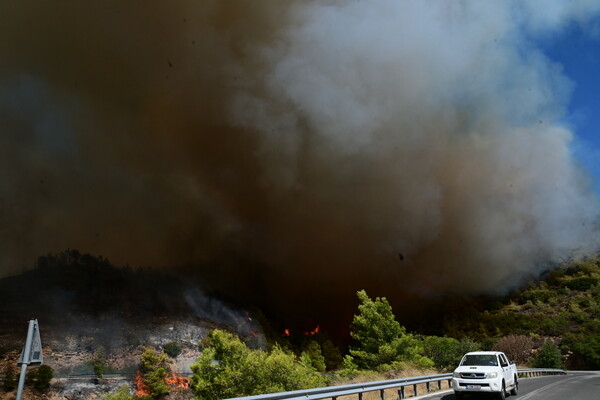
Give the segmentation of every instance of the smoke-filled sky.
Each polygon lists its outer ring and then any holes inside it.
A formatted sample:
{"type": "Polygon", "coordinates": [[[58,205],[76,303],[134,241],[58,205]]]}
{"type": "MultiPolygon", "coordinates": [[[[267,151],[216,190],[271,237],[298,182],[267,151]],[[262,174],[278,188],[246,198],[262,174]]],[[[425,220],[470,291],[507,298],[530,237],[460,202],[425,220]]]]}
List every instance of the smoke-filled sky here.
{"type": "Polygon", "coordinates": [[[597,247],[598,199],[591,176],[574,153],[575,134],[568,122],[568,104],[574,85],[560,64],[543,53],[543,46],[574,26],[584,34],[597,31],[600,2],[550,0],[528,1],[234,1],[126,2],[24,1],[0,3],[0,175],[0,275],[9,275],[31,266],[38,255],[70,248],[108,257],[115,264],[162,266],[196,265],[209,282],[230,295],[242,288],[281,309],[303,300],[310,308],[325,300],[352,298],[358,289],[391,298],[409,290],[427,294],[496,293],[519,284],[545,265],[597,247]]]}

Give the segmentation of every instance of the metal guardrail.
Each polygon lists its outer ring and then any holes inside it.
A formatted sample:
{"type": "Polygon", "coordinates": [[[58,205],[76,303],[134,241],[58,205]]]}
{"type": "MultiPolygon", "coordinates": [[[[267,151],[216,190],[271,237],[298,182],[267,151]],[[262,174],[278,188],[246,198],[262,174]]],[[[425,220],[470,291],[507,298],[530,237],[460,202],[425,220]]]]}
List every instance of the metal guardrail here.
{"type": "MultiPolygon", "coordinates": [[[[240,397],[234,399],[237,400],[312,400],[329,399],[336,400],[338,397],[358,394],[358,400],[363,400],[363,394],[369,392],[374,392],[379,391],[379,400],[385,400],[385,390],[392,389],[397,389],[397,398],[402,399],[406,398],[406,392],[405,388],[412,386],[412,397],[419,395],[418,386],[425,384],[425,393],[431,393],[431,384],[437,382],[437,390],[442,390],[442,381],[447,381],[449,389],[451,386],[452,373],[432,375],[381,381],[344,385],[277,393],[240,397]]],[[[519,375],[528,377],[549,374],[566,374],[566,371],[557,369],[522,369],[516,371],[519,375]]]]}
{"type": "Polygon", "coordinates": [[[567,371],[566,371],[562,369],[520,369],[516,371],[520,376],[531,377],[537,376],[548,375],[567,374],[567,371]]]}

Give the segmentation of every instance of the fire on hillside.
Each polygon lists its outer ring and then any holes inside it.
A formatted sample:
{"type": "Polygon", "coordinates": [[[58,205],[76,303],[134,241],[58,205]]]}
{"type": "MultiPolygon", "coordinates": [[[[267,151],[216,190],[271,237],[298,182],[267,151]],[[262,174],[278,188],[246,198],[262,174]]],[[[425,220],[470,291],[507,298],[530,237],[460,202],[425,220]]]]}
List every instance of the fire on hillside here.
{"type": "MultiPolygon", "coordinates": [[[[182,388],[189,388],[189,379],[188,379],[173,371],[172,371],[170,375],[165,376],[165,383],[170,386],[171,389],[182,388]]],[[[142,374],[140,370],[137,370],[136,377],[134,382],[135,386],[135,391],[137,396],[142,397],[151,395],[151,392],[146,383],[143,379],[142,374]]]]}

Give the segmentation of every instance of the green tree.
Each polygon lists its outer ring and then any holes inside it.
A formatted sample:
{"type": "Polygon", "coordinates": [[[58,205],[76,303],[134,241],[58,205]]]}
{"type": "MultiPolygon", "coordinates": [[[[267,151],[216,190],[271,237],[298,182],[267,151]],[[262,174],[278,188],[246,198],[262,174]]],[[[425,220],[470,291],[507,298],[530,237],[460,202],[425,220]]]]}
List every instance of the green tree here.
{"type": "Polygon", "coordinates": [[[321,346],[315,341],[310,341],[306,349],[303,353],[308,360],[308,364],[320,372],[325,372],[326,367],[325,363],[325,359],[323,355],[321,350],[321,346]]]}
{"type": "Polygon", "coordinates": [[[591,335],[580,339],[573,347],[576,352],[583,356],[587,363],[591,368],[600,368],[600,335],[591,335]]]}
{"type": "Polygon", "coordinates": [[[90,362],[96,377],[101,379],[105,370],[106,364],[106,357],[104,348],[100,347],[95,353],[93,358],[90,362]]]}
{"type": "Polygon", "coordinates": [[[329,339],[322,343],[321,348],[323,356],[325,360],[326,368],[327,371],[332,371],[338,369],[342,366],[343,359],[340,351],[338,347],[329,339]]]}
{"type": "Polygon", "coordinates": [[[562,356],[560,351],[557,345],[550,341],[546,341],[536,354],[532,357],[531,362],[531,366],[534,368],[563,368],[562,356]]]}
{"type": "Polygon", "coordinates": [[[5,377],[4,381],[3,386],[4,391],[9,392],[14,390],[17,386],[17,381],[14,369],[12,365],[7,365],[4,372],[5,373],[5,377]]]}
{"type": "Polygon", "coordinates": [[[249,349],[236,335],[220,330],[213,330],[209,334],[207,339],[204,343],[205,347],[197,362],[193,363],[191,367],[194,374],[191,379],[191,386],[199,399],[214,400],[218,399],[302,389],[324,386],[324,379],[310,366],[297,360],[293,353],[287,352],[276,344],[270,352],[249,349]]]}
{"type": "Polygon", "coordinates": [[[121,385],[115,392],[102,394],[101,397],[106,400],[133,400],[137,398],[131,393],[129,388],[128,385],[121,385]]]}
{"type": "Polygon", "coordinates": [[[170,387],[166,382],[167,374],[171,372],[170,362],[165,352],[158,352],[151,348],[145,348],[140,361],[140,370],[142,381],[149,392],[149,397],[155,399],[159,398],[165,395],[170,391],[170,387]]]}
{"type": "Polygon", "coordinates": [[[421,367],[429,367],[433,366],[433,361],[423,355],[423,342],[412,335],[407,333],[405,328],[396,321],[390,305],[385,297],[377,297],[374,301],[367,296],[366,291],[362,290],[357,292],[360,303],[358,307],[359,313],[355,315],[351,327],[351,336],[358,344],[350,348],[350,357],[345,360],[346,367],[353,364],[362,369],[382,369],[393,368],[403,362],[407,361],[412,362],[421,367]]]}
{"type": "Polygon", "coordinates": [[[41,365],[38,369],[36,375],[34,379],[34,387],[38,392],[44,393],[48,391],[50,387],[50,382],[53,377],[53,369],[48,365],[41,365]]]}

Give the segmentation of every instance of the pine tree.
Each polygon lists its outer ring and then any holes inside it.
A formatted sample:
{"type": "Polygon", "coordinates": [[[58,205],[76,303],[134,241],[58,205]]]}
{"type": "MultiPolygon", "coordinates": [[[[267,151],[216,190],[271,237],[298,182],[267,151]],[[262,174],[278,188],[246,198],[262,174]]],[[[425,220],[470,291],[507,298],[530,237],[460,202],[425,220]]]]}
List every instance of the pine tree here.
{"type": "Polygon", "coordinates": [[[325,359],[323,355],[321,350],[321,346],[315,341],[310,341],[306,349],[303,353],[308,359],[309,364],[319,372],[325,372],[326,367],[325,363],[325,359]]]}
{"type": "Polygon", "coordinates": [[[146,348],[141,358],[140,365],[140,370],[143,381],[150,393],[150,397],[155,399],[165,395],[170,391],[170,387],[166,382],[167,375],[170,371],[170,362],[166,353],[162,352],[159,353],[151,348],[146,348]]]}
{"type": "Polygon", "coordinates": [[[356,293],[361,303],[358,307],[359,313],[355,315],[351,328],[351,337],[357,342],[356,346],[350,348],[350,357],[345,360],[346,367],[353,365],[361,369],[384,369],[395,368],[402,362],[406,361],[415,363],[421,367],[429,367],[433,365],[433,361],[423,355],[423,343],[412,335],[407,333],[405,328],[396,321],[390,305],[385,297],[378,297],[374,300],[368,297],[366,291],[362,290],[356,293]]]}

